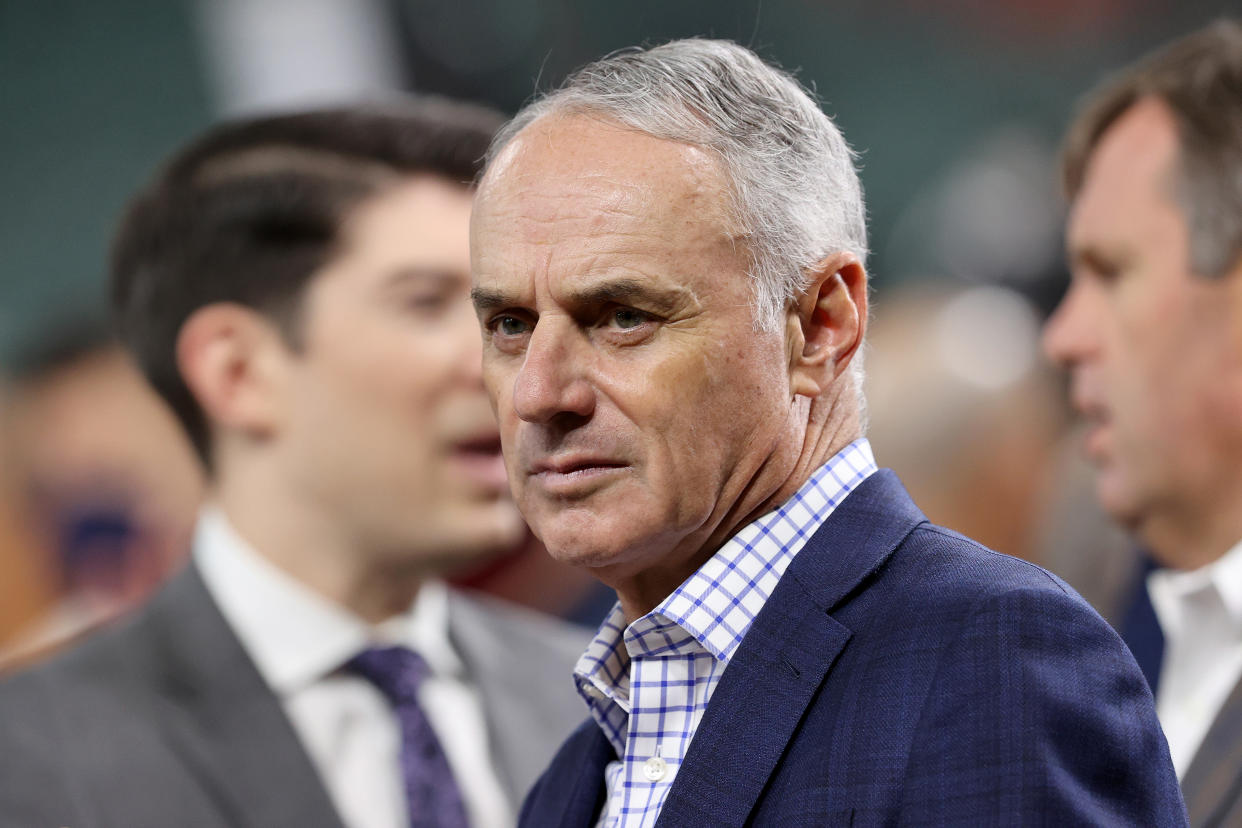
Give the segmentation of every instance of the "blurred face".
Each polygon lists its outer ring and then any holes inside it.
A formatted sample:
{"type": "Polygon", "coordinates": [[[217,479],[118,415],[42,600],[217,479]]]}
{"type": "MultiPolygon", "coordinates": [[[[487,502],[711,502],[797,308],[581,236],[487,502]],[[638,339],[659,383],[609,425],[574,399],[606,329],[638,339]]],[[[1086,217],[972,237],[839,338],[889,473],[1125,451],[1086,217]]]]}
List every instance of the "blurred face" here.
{"type": "Polygon", "coordinates": [[[502,153],[486,177],[476,202],[472,237],[476,308],[483,332],[485,382],[499,416],[506,464],[515,496],[530,525],[555,557],[629,576],[657,566],[692,572],[707,540],[738,527],[741,519],[790,475],[790,446],[802,447],[791,400],[789,362],[783,333],[757,333],[747,272],[748,256],[724,212],[725,194],[716,160],[694,147],[653,138],[581,117],[552,117],[535,123],[502,153]]]}
{"type": "Polygon", "coordinates": [[[400,559],[460,558],[513,546],[525,530],[508,494],[497,429],[481,380],[477,325],[470,305],[468,232],[471,197],[469,190],[437,177],[419,176],[360,204],[346,220],[340,253],[310,282],[302,312],[302,349],[288,357],[288,400],[280,433],[281,459],[291,486],[303,500],[334,519],[356,548],[400,559]]]}
{"type": "Polygon", "coordinates": [[[1045,350],[1072,371],[1072,400],[1087,422],[1086,452],[1096,468],[1098,498],[1114,517],[1151,538],[1184,531],[1215,511],[1236,509],[1242,453],[1242,283],[1236,272],[1218,280],[1191,273],[1186,222],[1173,196],[1178,147],[1175,123],[1163,104],[1147,99],[1130,108],[1104,135],[1088,164],[1084,184],[1073,205],[1068,230],[1073,285],[1045,330],[1045,350]]]}

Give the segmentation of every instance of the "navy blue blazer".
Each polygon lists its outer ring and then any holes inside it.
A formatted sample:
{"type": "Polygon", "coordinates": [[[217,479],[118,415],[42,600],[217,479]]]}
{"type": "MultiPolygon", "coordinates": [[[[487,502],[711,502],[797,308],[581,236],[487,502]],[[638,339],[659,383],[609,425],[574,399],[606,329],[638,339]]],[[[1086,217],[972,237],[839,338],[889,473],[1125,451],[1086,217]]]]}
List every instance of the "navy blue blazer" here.
{"type": "MultiPolygon", "coordinates": [[[[658,826],[987,825],[1186,825],[1186,813],[1148,686],[1129,652],[1109,626],[1061,580],[1034,565],[1001,555],[926,520],[891,471],[882,470],[852,492],[794,559],[721,678],[660,814],[658,826]]],[[[522,807],[521,826],[594,826],[604,800],[604,767],[616,755],[594,721],[588,720],[565,743],[522,807]]]]}

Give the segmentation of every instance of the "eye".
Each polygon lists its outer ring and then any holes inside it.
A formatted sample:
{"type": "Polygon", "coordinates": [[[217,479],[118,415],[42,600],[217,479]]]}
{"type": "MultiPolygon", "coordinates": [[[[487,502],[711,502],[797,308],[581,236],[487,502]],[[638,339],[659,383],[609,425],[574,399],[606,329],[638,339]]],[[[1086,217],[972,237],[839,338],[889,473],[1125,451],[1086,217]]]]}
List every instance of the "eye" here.
{"type": "Polygon", "coordinates": [[[487,319],[484,325],[484,336],[486,341],[500,353],[516,354],[522,351],[534,327],[533,322],[527,317],[510,313],[499,313],[487,319]]]}
{"type": "Polygon", "coordinates": [[[449,291],[428,292],[415,293],[407,297],[406,304],[411,310],[432,313],[440,311],[447,308],[454,297],[449,291]]]}
{"type": "Polygon", "coordinates": [[[652,318],[649,315],[636,309],[627,307],[621,307],[612,311],[609,317],[609,322],[621,330],[631,330],[638,327],[652,318]]]}
{"type": "Polygon", "coordinates": [[[529,326],[526,321],[518,317],[510,315],[502,315],[495,318],[492,323],[493,330],[503,336],[520,336],[528,332],[529,326]]]}
{"type": "Polygon", "coordinates": [[[496,320],[496,329],[506,336],[519,336],[527,332],[529,325],[522,319],[515,317],[502,317],[496,320]]]}

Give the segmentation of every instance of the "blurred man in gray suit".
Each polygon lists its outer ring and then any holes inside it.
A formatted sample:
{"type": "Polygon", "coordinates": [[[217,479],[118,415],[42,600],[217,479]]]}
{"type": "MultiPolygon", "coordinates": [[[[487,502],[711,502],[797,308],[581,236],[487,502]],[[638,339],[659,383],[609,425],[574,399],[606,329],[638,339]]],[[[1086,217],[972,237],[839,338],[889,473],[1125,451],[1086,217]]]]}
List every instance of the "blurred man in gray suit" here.
{"type": "Polygon", "coordinates": [[[481,382],[479,333],[468,297],[471,182],[499,118],[466,105],[426,100],[390,106],[301,113],[232,123],[211,130],[173,158],[132,202],[115,244],[110,295],[122,339],[185,428],[211,475],[210,497],[198,524],[191,563],[141,613],[54,662],[0,684],[0,825],[209,826],[388,828],[512,824],[516,803],[580,713],[567,673],[587,639],[558,623],[458,593],[437,579],[448,570],[522,544],[527,532],[508,494],[496,425],[481,382]]]}
{"type": "Polygon", "coordinates": [[[1242,24],[1223,21],[1178,40],[1116,76],[1090,97],[1070,132],[1065,153],[1065,183],[1073,201],[1067,236],[1074,281],[1044,333],[1047,352],[1072,370],[1072,398],[1089,425],[1085,450],[1097,469],[1096,493],[1106,511],[1138,537],[1160,565],[1143,583],[1163,644],[1149,669],[1163,726],[1194,825],[1242,824],[1242,24]]]}

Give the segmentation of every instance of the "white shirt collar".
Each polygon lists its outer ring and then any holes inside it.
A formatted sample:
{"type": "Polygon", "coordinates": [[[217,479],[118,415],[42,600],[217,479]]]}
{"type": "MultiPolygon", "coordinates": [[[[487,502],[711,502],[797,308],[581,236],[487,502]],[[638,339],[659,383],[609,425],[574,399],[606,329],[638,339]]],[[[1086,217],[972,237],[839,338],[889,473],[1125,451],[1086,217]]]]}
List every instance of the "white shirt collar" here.
{"type": "Polygon", "coordinates": [[[444,584],[434,580],[422,584],[416,601],[407,612],[374,626],[316,593],[288,573],[275,566],[240,537],[220,509],[210,504],[201,510],[193,541],[193,558],[211,595],[270,687],[280,695],[289,695],[331,674],[353,656],[370,645],[405,645],[420,652],[435,675],[457,675],[463,672],[462,663],[448,637],[448,594],[444,584]]]}
{"type": "Polygon", "coordinates": [[[1158,569],[1148,576],[1149,591],[1162,627],[1166,630],[1178,627],[1172,616],[1176,613],[1175,607],[1185,602],[1189,596],[1203,589],[1211,587],[1217,591],[1235,629],[1242,633],[1242,540],[1219,559],[1198,569],[1186,571],[1170,569],[1158,569]]]}

